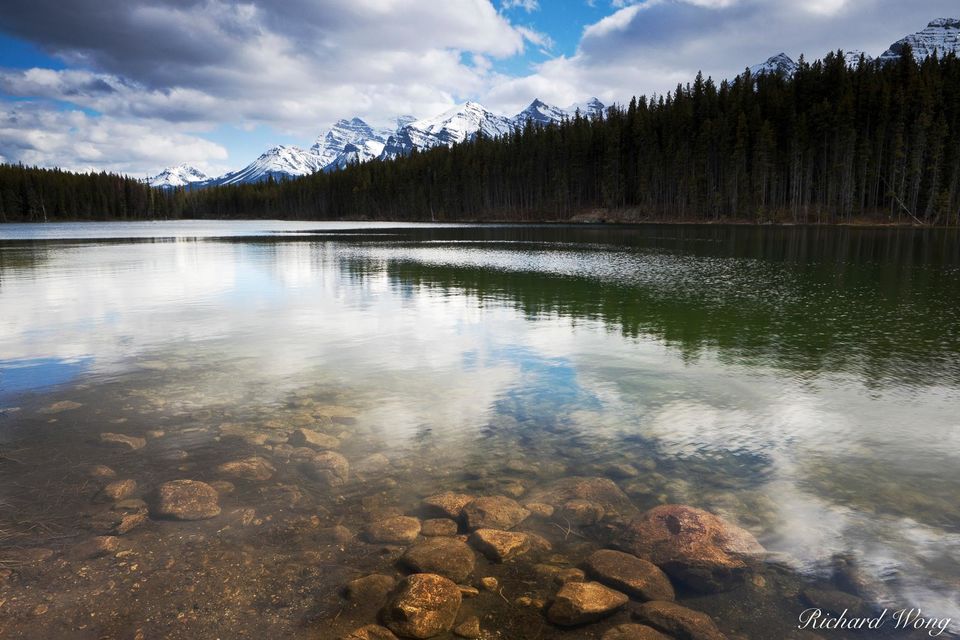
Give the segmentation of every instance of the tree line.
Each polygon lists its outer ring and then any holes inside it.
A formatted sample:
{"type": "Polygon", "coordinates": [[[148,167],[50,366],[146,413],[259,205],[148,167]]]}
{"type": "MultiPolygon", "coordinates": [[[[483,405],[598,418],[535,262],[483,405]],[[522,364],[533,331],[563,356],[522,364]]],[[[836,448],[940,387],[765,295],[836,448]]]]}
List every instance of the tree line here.
{"type": "Polygon", "coordinates": [[[438,220],[566,220],[579,216],[637,220],[722,221],[832,223],[865,220],[958,225],[960,218],[960,61],[954,54],[917,63],[908,50],[895,63],[861,62],[849,67],[840,51],[810,64],[802,59],[794,76],[743,73],[732,81],[717,82],[701,76],[665,95],[634,98],[626,105],[610,107],[602,118],[575,117],[558,125],[529,124],[512,134],[493,139],[482,136],[451,148],[441,147],[386,161],[375,161],[292,180],[159,192],[128,178],[100,174],[88,176],[10,166],[0,168],[0,215],[9,220],[46,217],[153,217],[438,220]]]}

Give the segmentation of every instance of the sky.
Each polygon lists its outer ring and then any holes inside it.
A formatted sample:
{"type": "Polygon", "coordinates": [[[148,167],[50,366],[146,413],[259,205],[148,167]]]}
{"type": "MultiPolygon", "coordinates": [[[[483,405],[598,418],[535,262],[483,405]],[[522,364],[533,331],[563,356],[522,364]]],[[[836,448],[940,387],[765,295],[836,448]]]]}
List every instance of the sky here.
{"type": "Polygon", "coordinates": [[[214,176],[244,166],[274,144],[309,145],[337,119],[359,116],[375,126],[386,126],[402,113],[427,118],[469,99],[505,115],[515,114],[536,98],[561,107],[596,96],[606,104],[627,102],[634,95],[664,93],[702,72],[719,80],[782,51],[793,57],[821,58],[829,50],[861,50],[875,56],[904,35],[920,30],[933,18],[960,16],[957,0],[448,0],[432,2],[405,0],[6,0],[0,19],[0,161],[78,170],[104,170],[143,176],[186,162],[214,176]]]}

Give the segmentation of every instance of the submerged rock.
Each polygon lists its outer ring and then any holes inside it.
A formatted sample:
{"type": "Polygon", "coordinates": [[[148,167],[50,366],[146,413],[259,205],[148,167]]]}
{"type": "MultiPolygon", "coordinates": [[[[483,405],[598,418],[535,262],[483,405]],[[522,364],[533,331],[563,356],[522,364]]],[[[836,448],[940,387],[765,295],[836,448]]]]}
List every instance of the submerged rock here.
{"type": "Polygon", "coordinates": [[[503,562],[527,553],[531,548],[531,538],[526,533],[503,531],[494,529],[477,529],[470,537],[471,544],[492,561],[503,562]]]}
{"type": "Polygon", "coordinates": [[[129,450],[139,450],[146,446],[146,440],[143,438],[114,433],[105,432],[100,434],[99,439],[100,443],[107,446],[129,450]]]}
{"type": "Polygon", "coordinates": [[[596,503],[581,499],[574,499],[564,503],[555,511],[554,516],[557,520],[579,526],[587,526],[595,524],[599,522],[604,518],[605,512],[604,508],[600,505],[596,503]]]}
{"type": "Polygon", "coordinates": [[[603,509],[603,517],[607,518],[618,517],[632,517],[640,513],[624,492],[612,481],[606,478],[573,476],[560,479],[532,491],[526,497],[526,501],[550,504],[560,510],[566,503],[576,500],[583,500],[598,506],[603,509]]]}
{"type": "Polygon", "coordinates": [[[341,636],[340,640],[398,640],[396,636],[387,628],[377,625],[371,624],[357,629],[344,636],[341,636]]]}
{"type": "Polygon", "coordinates": [[[137,481],[130,479],[126,479],[112,482],[106,485],[98,494],[98,498],[103,501],[117,501],[122,500],[132,495],[137,490],[137,481]]]}
{"type": "Polygon", "coordinates": [[[409,548],[400,559],[400,563],[417,572],[438,574],[457,582],[463,582],[474,571],[476,560],[475,553],[467,544],[456,538],[436,537],[428,539],[409,548]]]}
{"type": "Polygon", "coordinates": [[[180,520],[198,520],[211,518],[219,514],[218,494],[214,488],[203,482],[192,480],[175,480],[161,485],[157,490],[156,499],[152,512],[156,517],[180,520]]]}
{"type": "Polygon", "coordinates": [[[675,597],[674,589],[665,573],[652,563],[629,554],[613,550],[599,550],[592,554],[586,562],[586,568],[595,579],[641,600],[655,600],[672,601],[675,597]]]}
{"type": "Polygon", "coordinates": [[[463,638],[474,639],[480,638],[481,634],[480,623],[478,616],[470,616],[454,628],[453,632],[455,635],[463,638]]]}
{"type": "Polygon", "coordinates": [[[88,476],[96,478],[111,478],[116,476],[116,472],[108,466],[102,465],[93,465],[88,471],[88,476]]]}
{"type": "Polygon", "coordinates": [[[265,481],[270,479],[275,471],[275,468],[264,458],[257,456],[254,456],[243,459],[224,463],[216,467],[218,472],[237,478],[254,481],[265,481]]]}
{"type": "Polygon", "coordinates": [[[650,626],[640,624],[628,623],[619,625],[610,629],[604,633],[601,640],[673,640],[650,626]]]}
{"type": "Polygon", "coordinates": [[[751,568],[753,560],[765,551],[752,534],[706,511],[683,505],[662,505],[646,512],[626,525],[617,537],[615,546],[654,563],[671,577],[701,592],[715,592],[732,588],[740,584],[751,568]]]}
{"type": "Polygon", "coordinates": [[[115,553],[119,546],[119,538],[112,536],[98,536],[77,545],[73,550],[72,555],[78,559],[92,559],[115,553]]]}
{"type": "Polygon", "coordinates": [[[396,581],[393,577],[382,574],[373,574],[350,581],[346,586],[345,591],[346,597],[350,600],[363,603],[382,602],[393,589],[396,585],[396,581]]]}
{"type": "Polygon", "coordinates": [[[469,503],[474,500],[474,496],[466,494],[451,492],[445,492],[427,497],[422,502],[423,509],[427,512],[444,516],[455,520],[459,518],[464,507],[469,503]]]}
{"type": "Polygon", "coordinates": [[[339,487],[345,485],[349,476],[349,463],[345,457],[333,451],[324,451],[318,453],[314,453],[302,461],[302,468],[307,475],[326,483],[331,487],[339,487]]]}
{"type": "Polygon", "coordinates": [[[633,611],[633,617],[641,622],[680,640],[727,640],[726,636],[718,629],[712,620],[707,614],[687,608],[673,602],[651,601],[641,605],[633,611]]]}
{"type": "Polygon", "coordinates": [[[401,581],[391,601],[382,612],[383,622],[391,631],[400,636],[420,639],[429,638],[450,630],[454,625],[461,603],[462,597],[456,583],[439,575],[421,573],[411,575],[401,581]]]}
{"type": "Polygon", "coordinates": [[[561,588],[547,612],[548,619],[553,623],[564,626],[573,626],[593,622],[611,614],[629,601],[628,597],[622,593],[608,588],[597,582],[568,582],[561,588]]]}
{"type": "Polygon", "coordinates": [[[364,530],[364,537],[370,542],[388,544],[408,544],[413,542],[419,534],[421,529],[420,521],[414,517],[398,515],[369,523],[364,530]]]}
{"type": "Polygon", "coordinates": [[[423,521],[421,529],[422,536],[452,536],[457,534],[458,527],[456,522],[447,518],[436,518],[423,521]]]}
{"type": "Polygon", "coordinates": [[[508,530],[525,520],[531,513],[510,497],[502,496],[489,496],[475,499],[464,506],[462,510],[463,517],[468,529],[473,530],[482,528],[508,530]]]}
{"type": "Polygon", "coordinates": [[[298,428],[290,434],[288,441],[291,445],[299,447],[307,446],[322,450],[337,449],[340,445],[340,441],[334,437],[320,432],[305,428],[298,428]]]}

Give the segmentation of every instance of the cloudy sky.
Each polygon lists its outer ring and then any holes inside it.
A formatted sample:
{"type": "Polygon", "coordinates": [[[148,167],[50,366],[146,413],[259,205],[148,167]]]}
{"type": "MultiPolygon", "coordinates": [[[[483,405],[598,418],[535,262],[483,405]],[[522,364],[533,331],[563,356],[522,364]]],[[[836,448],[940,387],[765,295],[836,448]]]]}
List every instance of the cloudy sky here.
{"type": "Polygon", "coordinates": [[[144,175],[186,161],[212,174],[242,167],[274,143],[308,145],[336,119],[359,116],[383,126],[400,114],[429,117],[467,99],[478,100],[492,109],[512,116],[535,97],[563,106],[595,95],[606,103],[627,101],[632,95],[667,91],[701,71],[716,78],[729,77],[777,52],[818,58],[830,49],[859,49],[876,56],[902,36],[920,29],[933,18],[960,15],[956,0],[419,0],[7,0],[0,16],[0,161],[63,167],[76,170],[101,169],[144,175]]]}

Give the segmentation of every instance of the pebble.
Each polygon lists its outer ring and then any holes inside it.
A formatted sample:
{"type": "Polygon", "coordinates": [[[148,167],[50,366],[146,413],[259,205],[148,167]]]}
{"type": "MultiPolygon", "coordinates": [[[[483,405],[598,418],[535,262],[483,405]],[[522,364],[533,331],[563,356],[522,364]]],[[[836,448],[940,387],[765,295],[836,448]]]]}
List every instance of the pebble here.
{"type": "Polygon", "coordinates": [[[398,636],[422,639],[431,637],[450,630],[454,625],[462,600],[459,588],[453,581],[435,574],[419,573],[407,577],[400,582],[391,601],[383,610],[382,616],[385,626],[398,636]]]}
{"type": "Polygon", "coordinates": [[[275,471],[275,468],[264,458],[257,456],[253,456],[248,458],[228,462],[222,464],[217,467],[217,471],[236,478],[253,481],[265,481],[270,479],[275,471]]]}
{"type": "Polygon", "coordinates": [[[457,636],[470,639],[476,639],[480,637],[481,633],[479,617],[475,616],[470,616],[454,628],[453,633],[457,636]]]}
{"type": "Polygon", "coordinates": [[[504,531],[493,529],[477,529],[470,537],[470,543],[490,560],[501,563],[527,553],[531,548],[531,539],[526,533],[504,531]]]}
{"type": "Polygon", "coordinates": [[[161,485],[157,491],[156,501],[153,507],[153,514],[158,517],[180,520],[200,520],[214,517],[220,513],[220,507],[218,503],[218,494],[214,488],[207,484],[199,481],[185,479],[168,482],[161,485]]]}
{"type": "Polygon", "coordinates": [[[100,492],[98,497],[102,500],[109,501],[117,501],[122,500],[132,495],[137,490],[137,481],[130,479],[125,479],[112,482],[106,485],[100,492]]]}
{"type": "Polygon", "coordinates": [[[557,594],[552,605],[547,612],[548,619],[553,623],[564,626],[573,626],[593,622],[611,614],[629,601],[628,597],[597,582],[569,582],[564,585],[557,594]]]}
{"type": "Polygon", "coordinates": [[[398,515],[369,523],[364,529],[364,538],[370,543],[395,544],[409,544],[415,541],[421,530],[421,525],[419,520],[413,517],[398,515]]]}
{"type": "Polygon", "coordinates": [[[475,499],[464,506],[462,512],[468,529],[473,530],[482,528],[508,530],[519,524],[530,515],[529,511],[511,498],[504,496],[489,496],[475,499]]]}
{"type": "Polygon", "coordinates": [[[422,502],[422,506],[425,511],[447,517],[455,520],[459,519],[461,512],[466,505],[474,500],[474,496],[466,494],[451,492],[445,492],[438,494],[432,495],[426,498],[422,502]]]}
{"type": "Polygon", "coordinates": [[[401,556],[400,563],[415,571],[423,573],[433,573],[441,575],[459,583],[465,581],[475,568],[476,558],[474,551],[465,543],[455,538],[437,537],[432,537],[412,546],[401,556]]]}
{"type": "Polygon", "coordinates": [[[635,608],[632,613],[633,618],[670,636],[687,640],[727,640],[725,635],[719,631],[711,618],[707,614],[684,607],[674,602],[652,601],[643,604],[635,608]]]}
{"type": "Polygon", "coordinates": [[[616,589],[642,600],[654,600],[671,601],[675,599],[674,589],[667,575],[652,563],[629,554],[613,550],[604,549],[595,552],[586,560],[586,567],[590,574],[598,580],[616,589]]]}
{"type": "Polygon", "coordinates": [[[105,432],[100,434],[99,439],[100,443],[104,445],[129,450],[139,450],[146,446],[146,440],[143,438],[114,433],[105,432]]]}

